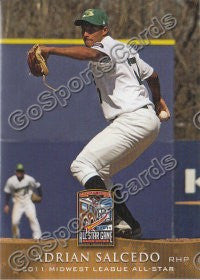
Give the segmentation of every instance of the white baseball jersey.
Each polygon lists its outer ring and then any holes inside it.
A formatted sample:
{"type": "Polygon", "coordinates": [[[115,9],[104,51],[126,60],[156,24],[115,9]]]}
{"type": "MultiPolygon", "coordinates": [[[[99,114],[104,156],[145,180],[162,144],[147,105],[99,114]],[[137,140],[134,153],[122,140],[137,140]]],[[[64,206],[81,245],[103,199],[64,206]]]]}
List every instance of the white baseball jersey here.
{"type": "Polygon", "coordinates": [[[92,48],[100,51],[106,54],[111,59],[103,60],[100,62],[92,62],[91,64],[95,82],[100,98],[101,104],[105,118],[109,120],[113,119],[123,113],[136,111],[138,109],[146,105],[150,105],[154,106],[150,100],[148,91],[143,82],[146,79],[151,76],[153,72],[153,68],[143,61],[135,50],[129,46],[111,38],[110,36],[105,36],[102,41],[94,44],[92,48]]]}
{"type": "Polygon", "coordinates": [[[24,178],[20,181],[18,179],[16,175],[14,175],[9,178],[8,179],[5,185],[4,190],[6,193],[10,193],[13,197],[14,201],[18,200],[22,200],[24,201],[28,199],[28,200],[30,199],[34,189],[40,187],[40,183],[38,182],[32,177],[26,174],[24,174],[24,178]]]}

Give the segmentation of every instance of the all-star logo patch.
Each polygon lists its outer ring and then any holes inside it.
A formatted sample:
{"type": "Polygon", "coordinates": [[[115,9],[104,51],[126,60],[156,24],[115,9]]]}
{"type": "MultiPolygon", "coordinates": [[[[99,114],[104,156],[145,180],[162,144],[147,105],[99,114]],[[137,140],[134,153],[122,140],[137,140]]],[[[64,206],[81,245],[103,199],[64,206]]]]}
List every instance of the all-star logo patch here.
{"type": "Polygon", "coordinates": [[[77,237],[79,246],[114,246],[114,228],[113,221],[114,223],[113,202],[113,195],[110,191],[106,190],[96,190],[93,189],[89,190],[85,190],[78,192],[77,200],[78,204],[78,213],[79,229],[77,237]]]}
{"type": "Polygon", "coordinates": [[[99,47],[104,48],[103,44],[99,42],[97,42],[93,45],[99,47]]]}

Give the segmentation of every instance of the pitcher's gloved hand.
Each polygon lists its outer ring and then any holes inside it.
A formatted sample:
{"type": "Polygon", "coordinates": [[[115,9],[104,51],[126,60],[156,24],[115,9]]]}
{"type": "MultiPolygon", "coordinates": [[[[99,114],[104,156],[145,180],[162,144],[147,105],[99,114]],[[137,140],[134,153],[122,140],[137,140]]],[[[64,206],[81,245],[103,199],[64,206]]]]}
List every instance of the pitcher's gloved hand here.
{"type": "Polygon", "coordinates": [[[39,45],[34,45],[29,51],[28,53],[27,60],[31,73],[35,76],[43,76],[43,75],[47,76],[49,71],[46,63],[48,56],[44,57],[44,55],[42,55],[41,48],[39,45]]]}

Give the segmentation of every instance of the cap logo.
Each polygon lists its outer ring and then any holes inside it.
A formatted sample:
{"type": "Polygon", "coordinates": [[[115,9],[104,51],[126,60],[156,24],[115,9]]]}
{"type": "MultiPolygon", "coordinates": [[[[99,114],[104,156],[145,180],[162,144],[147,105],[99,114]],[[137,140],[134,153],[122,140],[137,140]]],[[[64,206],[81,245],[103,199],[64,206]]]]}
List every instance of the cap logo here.
{"type": "Polygon", "coordinates": [[[84,13],[83,17],[95,16],[94,15],[93,10],[91,9],[89,10],[88,10],[84,13]]]}

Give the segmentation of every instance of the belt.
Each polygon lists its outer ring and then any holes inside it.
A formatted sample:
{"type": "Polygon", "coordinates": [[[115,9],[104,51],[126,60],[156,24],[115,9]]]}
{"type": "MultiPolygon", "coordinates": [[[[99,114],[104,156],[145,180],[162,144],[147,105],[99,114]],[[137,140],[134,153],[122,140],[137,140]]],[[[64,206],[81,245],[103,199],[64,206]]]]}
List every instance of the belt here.
{"type": "MultiPolygon", "coordinates": [[[[148,105],[146,105],[140,108],[148,109],[148,105]]],[[[115,120],[118,116],[117,116],[109,121],[111,121],[111,122],[115,120]]]]}

